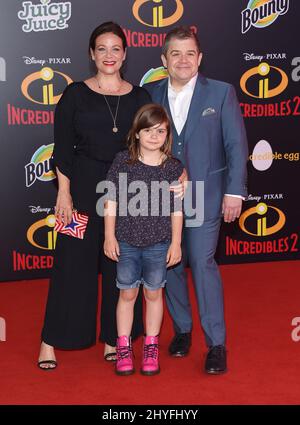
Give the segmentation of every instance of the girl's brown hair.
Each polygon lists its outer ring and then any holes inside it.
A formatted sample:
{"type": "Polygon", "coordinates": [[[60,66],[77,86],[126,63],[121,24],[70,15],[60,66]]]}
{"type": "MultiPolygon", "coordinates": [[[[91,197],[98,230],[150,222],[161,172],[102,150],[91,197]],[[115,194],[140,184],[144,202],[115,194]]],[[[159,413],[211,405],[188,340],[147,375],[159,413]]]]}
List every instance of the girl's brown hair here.
{"type": "Polygon", "coordinates": [[[127,141],[130,159],[130,163],[133,163],[137,161],[140,154],[140,149],[139,140],[136,136],[142,129],[149,128],[159,124],[165,123],[167,128],[167,134],[165,142],[160,149],[166,156],[166,159],[171,157],[172,136],[171,131],[171,125],[170,120],[166,111],[161,105],[152,103],[153,104],[147,104],[140,108],[135,115],[132,127],[128,134],[127,141]]]}

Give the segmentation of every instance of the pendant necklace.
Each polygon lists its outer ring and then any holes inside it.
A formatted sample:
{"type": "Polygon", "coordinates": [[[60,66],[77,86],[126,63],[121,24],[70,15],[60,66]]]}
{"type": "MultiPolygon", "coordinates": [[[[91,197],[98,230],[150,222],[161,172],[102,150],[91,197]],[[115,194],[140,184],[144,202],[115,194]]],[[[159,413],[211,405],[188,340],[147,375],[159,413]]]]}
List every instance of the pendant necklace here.
{"type": "Polygon", "coordinates": [[[116,125],[116,121],[119,107],[120,97],[119,95],[118,98],[116,110],[115,115],[113,115],[111,108],[107,99],[105,95],[103,95],[103,96],[105,100],[109,110],[114,124],[112,130],[115,133],[119,132],[118,131],[118,127],[116,125]]]}
{"type": "MultiPolygon", "coordinates": [[[[118,128],[116,124],[116,122],[119,106],[120,98],[120,94],[118,97],[117,105],[116,110],[114,116],[111,109],[111,108],[107,99],[105,95],[103,93],[102,95],[104,98],[108,108],[113,121],[113,126],[112,130],[115,134],[116,133],[118,132],[118,128]]],[[[102,88],[99,83],[98,79],[95,76],[94,78],[96,79],[99,89],[101,90],[102,88]]]]}

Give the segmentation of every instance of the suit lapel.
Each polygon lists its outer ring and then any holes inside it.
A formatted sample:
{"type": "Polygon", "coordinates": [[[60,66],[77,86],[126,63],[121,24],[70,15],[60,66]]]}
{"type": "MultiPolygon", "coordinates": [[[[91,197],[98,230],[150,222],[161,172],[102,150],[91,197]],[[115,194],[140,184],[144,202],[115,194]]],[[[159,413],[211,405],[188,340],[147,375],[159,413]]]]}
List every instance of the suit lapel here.
{"type": "Polygon", "coordinates": [[[199,118],[202,112],[205,108],[207,96],[208,95],[207,82],[206,78],[199,74],[197,80],[191,102],[186,123],[185,142],[188,142],[192,133],[194,129],[199,123],[199,118]]]}
{"type": "MultiPolygon", "coordinates": [[[[190,106],[186,122],[185,141],[187,144],[194,129],[199,123],[199,118],[202,112],[206,106],[206,101],[208,94],[208,86],[206,78],[199,73],[195,87],[190,106]]],[[[172,122],[173,132],[175,128],[173,121],[170,109],[168,99],[168,78],[164,78],[166,79],[161,80],[157,86],[156,91],[155,102],[160,104],[164,106],[168,112],[172,122]]]]}
{"type": "Polygon", "coordinates": [[[166,79],[162,79],[157,85],[156,90],[155,103],[158,103],[162,105],[167,108],[168,108],[168,98],[167,94],[168,84],[168,78],[164,78],[166,79]]]}

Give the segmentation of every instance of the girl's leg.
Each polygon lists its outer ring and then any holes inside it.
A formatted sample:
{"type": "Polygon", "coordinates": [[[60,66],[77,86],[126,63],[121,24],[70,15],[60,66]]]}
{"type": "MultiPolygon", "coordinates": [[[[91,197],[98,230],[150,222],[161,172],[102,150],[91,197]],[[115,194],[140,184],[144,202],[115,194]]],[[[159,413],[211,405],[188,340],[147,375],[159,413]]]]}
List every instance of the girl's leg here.
{"type": "Polygon", "coordinates": [[[134,317],[134,307],[139,291],[139,285],[141,281],[141,250],[137,247],[128,244],[120,240],[119,244],[120,250],[120,256],[117,265],[117,276],[116,283],[120,291],[116,314],[118,338],[117,339],[117,354],[116,373],[120,375],[128,375],[134,373],[133,356],[132,351],[131,338],[130,338],[134,317]]]}
{"type": "Polygon", "coordinates": [[[163,242],[145,248],[143,251],[143,275],[144,293],[146,304],[146,335],[144,339],[143,352],[143,359],[141,369],[141,373],[145,375],[154,375],[160,372],[159,359],[159,355],[158,334],[159,336],[163,315],[163,299],[162,292],[166,282],[166,255],[169,244],[168,242],[163,242]]]}
{"type": "Polygon", "coordinates": [[[134,369],[133,360],[131,340],[130,336],[133,322],[134,310],[134,305],[138,294],[139,288],[132,288],[130,289],[121,289],[116,313],[117,319],[117,329],[118,333],[117,344],[117,361],[115,371],[118,375],[129,375],[134,373],[134,369]]]}
{"type": "MultiPolygon", "coordinates": [[[[117,274],[117,263],[105,256],[103,252],[103,247],[104,237],[102,233],[100,236],[100,267],[102,275],[102,290],[101,313],[101,318],[100,322],[101,326],[100,341],[105,343],[104,355],[115,352],[116,341],[118,336],[116,320],[116,310],[119,298],[119,290],[115,285],[117,274]]],[[[134,316],[132,328],[132,341],[144,333],[142,308],[143,306],[142,291],[140,290],[134,306],[134,316]]],[[[109,356],[109,360],[114,360],[115,358],[109,356]]]]}
{"type": "Polygon", "coordinates": [[[166,257],[169,246],[169,241],[164,241],[145,248],[143,250],[142,264],[143,276],[144,293],[146,304],[146,336],[156,336],[159,334],[163,316],[163,297],[162,292],[166,282],[166,257]]]}
{"type": "Polygon", "coordinates": [[[117,320],[117,326],[118,336],[130,336],[134,317],[134,307],[137,296],[138,296],[139,288],[134,288],[130,289],[120,289],[119,301],[118,301],[116,314],[117,320]]]}
{"type": "Polygon", "coordinates": [[[141,370],[141,373],[145,375],[152,375],[156,374],[160,372],[159,362],[158,335],[160,331],[162,321],[163,313],[163,309],[162,288],[154,290],[150,290],[144,287],[144,291],[146,303],[146,335],[144,339],[143,354],[143,358],[141,370]]]}
{"type": "Polygon", "coordinates": [[[156,336],[159,334],[161,326],[163,315],[163,306],[162,287],[157,290],[151,290],[144,288],[144,293],[146,304],[146,336],[156,336]]]}

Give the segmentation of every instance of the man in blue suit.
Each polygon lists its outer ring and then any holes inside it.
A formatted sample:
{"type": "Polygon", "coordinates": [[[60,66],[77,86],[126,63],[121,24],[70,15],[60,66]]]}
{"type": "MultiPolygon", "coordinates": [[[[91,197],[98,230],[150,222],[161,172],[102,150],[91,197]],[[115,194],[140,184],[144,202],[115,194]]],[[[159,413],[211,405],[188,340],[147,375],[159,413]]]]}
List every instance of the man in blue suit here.
{"type": "MultiPolygon", "coordinates": [[[[162,104],[167,110],[172,118],[173,134],[173,155],[184,163],[188,177],[193,186],[199,181],[204,181],[204,219],[200,221],[186,220],[183,239],[189,264],[192,272],[202,327],[204,332],[208,350],[205,362],[205,372],[213,374],[224,373],[227,369],[225,341],[225,330],[222,281],[214,257],[218,239],[222,215],[225,222],[233,222],[241,213],[242,201],[247,194],[246,183],[246,166],[248,155],[247,141],[239,104],[233,86],[226,83],[205,78],[198,71],[202,57],[199,41],[194,33],[189,28],[181,27],[174,29],[167,34],[162,54],[163,65],[168,69],[169,78],[145,85],[154,102],[162,104]]],[[[173,319],[175,335],[169,347],[169,351],[172,356],[183,356],[188,354],[191,342],[192,318],[185,271],[183,262],[168,271],[166,290],[166,297],[168,308],[173,319]]]]}

